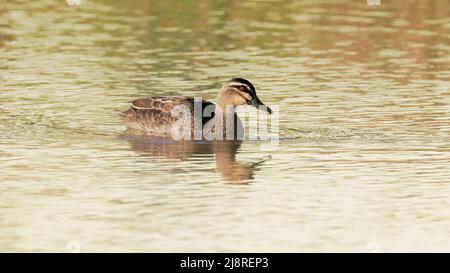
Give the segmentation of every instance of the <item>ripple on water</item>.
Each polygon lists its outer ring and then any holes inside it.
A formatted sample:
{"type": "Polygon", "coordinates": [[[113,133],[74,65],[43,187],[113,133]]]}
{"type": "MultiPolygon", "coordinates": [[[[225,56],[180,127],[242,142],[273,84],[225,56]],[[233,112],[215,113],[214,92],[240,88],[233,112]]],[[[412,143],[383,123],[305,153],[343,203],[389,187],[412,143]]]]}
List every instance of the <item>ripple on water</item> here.
{"type": "Polygon", "coordinates": [[[294,251],[366,251],[368,241],[378,241],[384,251],[448,250],[449,219],[450,113],[449,84],[448,1],[417,1],[411,6],[397,0],[371,7],[361,0],[329,1],[203,1],[198,6],[186,1],[161,1],[150,4],[145,1],[83,1],[80,7],[70,6],[63,1],[42,0],[21,2],[9,1],[3,3],[0,19],[0,170],[0,227],[0,251],[66,251],[67,241],[79,241],[83,251],[294,251]],[[280,140],[275,150],[264,149],[265,140],[215,145],[169,145],[119,138],[125,129],[115,111],[127,109],[130,99],[154,95],[187,95],[214,100],[221,82],[235,76],[245,77],[255,84],[258,94],[266,104],[280,106],[280,140]]]}

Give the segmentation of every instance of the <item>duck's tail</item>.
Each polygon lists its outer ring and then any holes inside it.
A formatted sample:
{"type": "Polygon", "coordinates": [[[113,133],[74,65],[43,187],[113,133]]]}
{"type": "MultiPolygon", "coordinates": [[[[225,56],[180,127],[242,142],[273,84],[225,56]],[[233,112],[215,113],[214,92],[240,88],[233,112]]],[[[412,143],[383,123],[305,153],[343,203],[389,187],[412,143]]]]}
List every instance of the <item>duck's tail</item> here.
{"type": "Polygon", "coordinates": [[[117,112],[123,122],[124,122],[128,127],[133,120],[134,120],[135,116],[135,114],[132,108],[129,109],[125,111],[115,110],[113,111],[117,112]]]}
{"type": "Polygon", "coordinates": [[[125,116],[126,114],[120,110],[112,110],[115,112],[119,115],[121,116],[125,116]]]}

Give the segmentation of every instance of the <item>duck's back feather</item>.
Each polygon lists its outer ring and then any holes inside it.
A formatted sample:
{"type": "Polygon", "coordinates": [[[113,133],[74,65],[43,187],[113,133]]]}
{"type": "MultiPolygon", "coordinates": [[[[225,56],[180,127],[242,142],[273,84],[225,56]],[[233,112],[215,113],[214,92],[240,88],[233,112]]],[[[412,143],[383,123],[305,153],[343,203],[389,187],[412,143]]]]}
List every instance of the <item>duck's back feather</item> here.
{"type": "MultiPolygon", "coordinates": [[[[173,111],[177,107],[184,107],[180,109],[187,109],[191,115],[191,123],[193,129],[194,119],[197,118],[201,118],[194,115],[194,98],[179,96],[175,96],[173,97],[152,97],[142,98],[131,101],[131,107],[126,111],[122,113],[122,119],[126,126],[130,129],[141,131],[142,133],[157,136],[170,136],[172,131],[172,126],[181,118],[183,118],[183,112],[173,111]]],[[[212,106],[214,107],[214,104],[208,101],[201,100],[202,114],[205,107],[212,106]]],[[[215,115],[213,114],[209,117],[201,117],[202,127],[215,115]]]]}

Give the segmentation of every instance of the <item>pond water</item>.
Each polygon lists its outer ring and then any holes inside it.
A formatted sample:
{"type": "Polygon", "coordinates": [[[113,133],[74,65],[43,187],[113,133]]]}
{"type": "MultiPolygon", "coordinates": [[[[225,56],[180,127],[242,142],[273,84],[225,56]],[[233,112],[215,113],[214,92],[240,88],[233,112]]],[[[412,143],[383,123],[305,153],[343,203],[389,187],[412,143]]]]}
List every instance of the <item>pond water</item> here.
{"type": "Polygon", "coordinates": [[[0,251],[83,251],[201,252],[208,251],[296,252],[313,251],[450,251],[450,5],[448,1],[381,1],[381,5],[368,5],[366,0],[304,1],[137,1],[81,0],[80,5],[70,5],[64,0],[3,1],[0,13],[0,251]],[[259,141],[228,142],[212,144],[166,143],[126,135],[116,110],[126,110],[131,99],[155,95],[185,95],[214,100],[222,83],[233,76],[248,78],[256,87],[260,97],[267,105],[278,105],[280,110],[278,149],[265,151],[259,141]]]}

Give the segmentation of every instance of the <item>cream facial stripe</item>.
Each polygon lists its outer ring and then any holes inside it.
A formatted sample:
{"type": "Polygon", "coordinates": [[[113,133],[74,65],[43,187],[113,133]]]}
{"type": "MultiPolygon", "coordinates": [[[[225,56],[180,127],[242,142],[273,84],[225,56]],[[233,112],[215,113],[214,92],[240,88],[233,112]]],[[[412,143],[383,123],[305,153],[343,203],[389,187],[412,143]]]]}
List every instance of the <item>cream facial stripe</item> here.
{"type": "Polygon", "coordinates": [[[228,85],[231,87],[237,87],[244,86],[248,89],[246,90],[251,90],[251,88],[247,85],[242,83],[236,82],[232,82],[228,85]]]}

